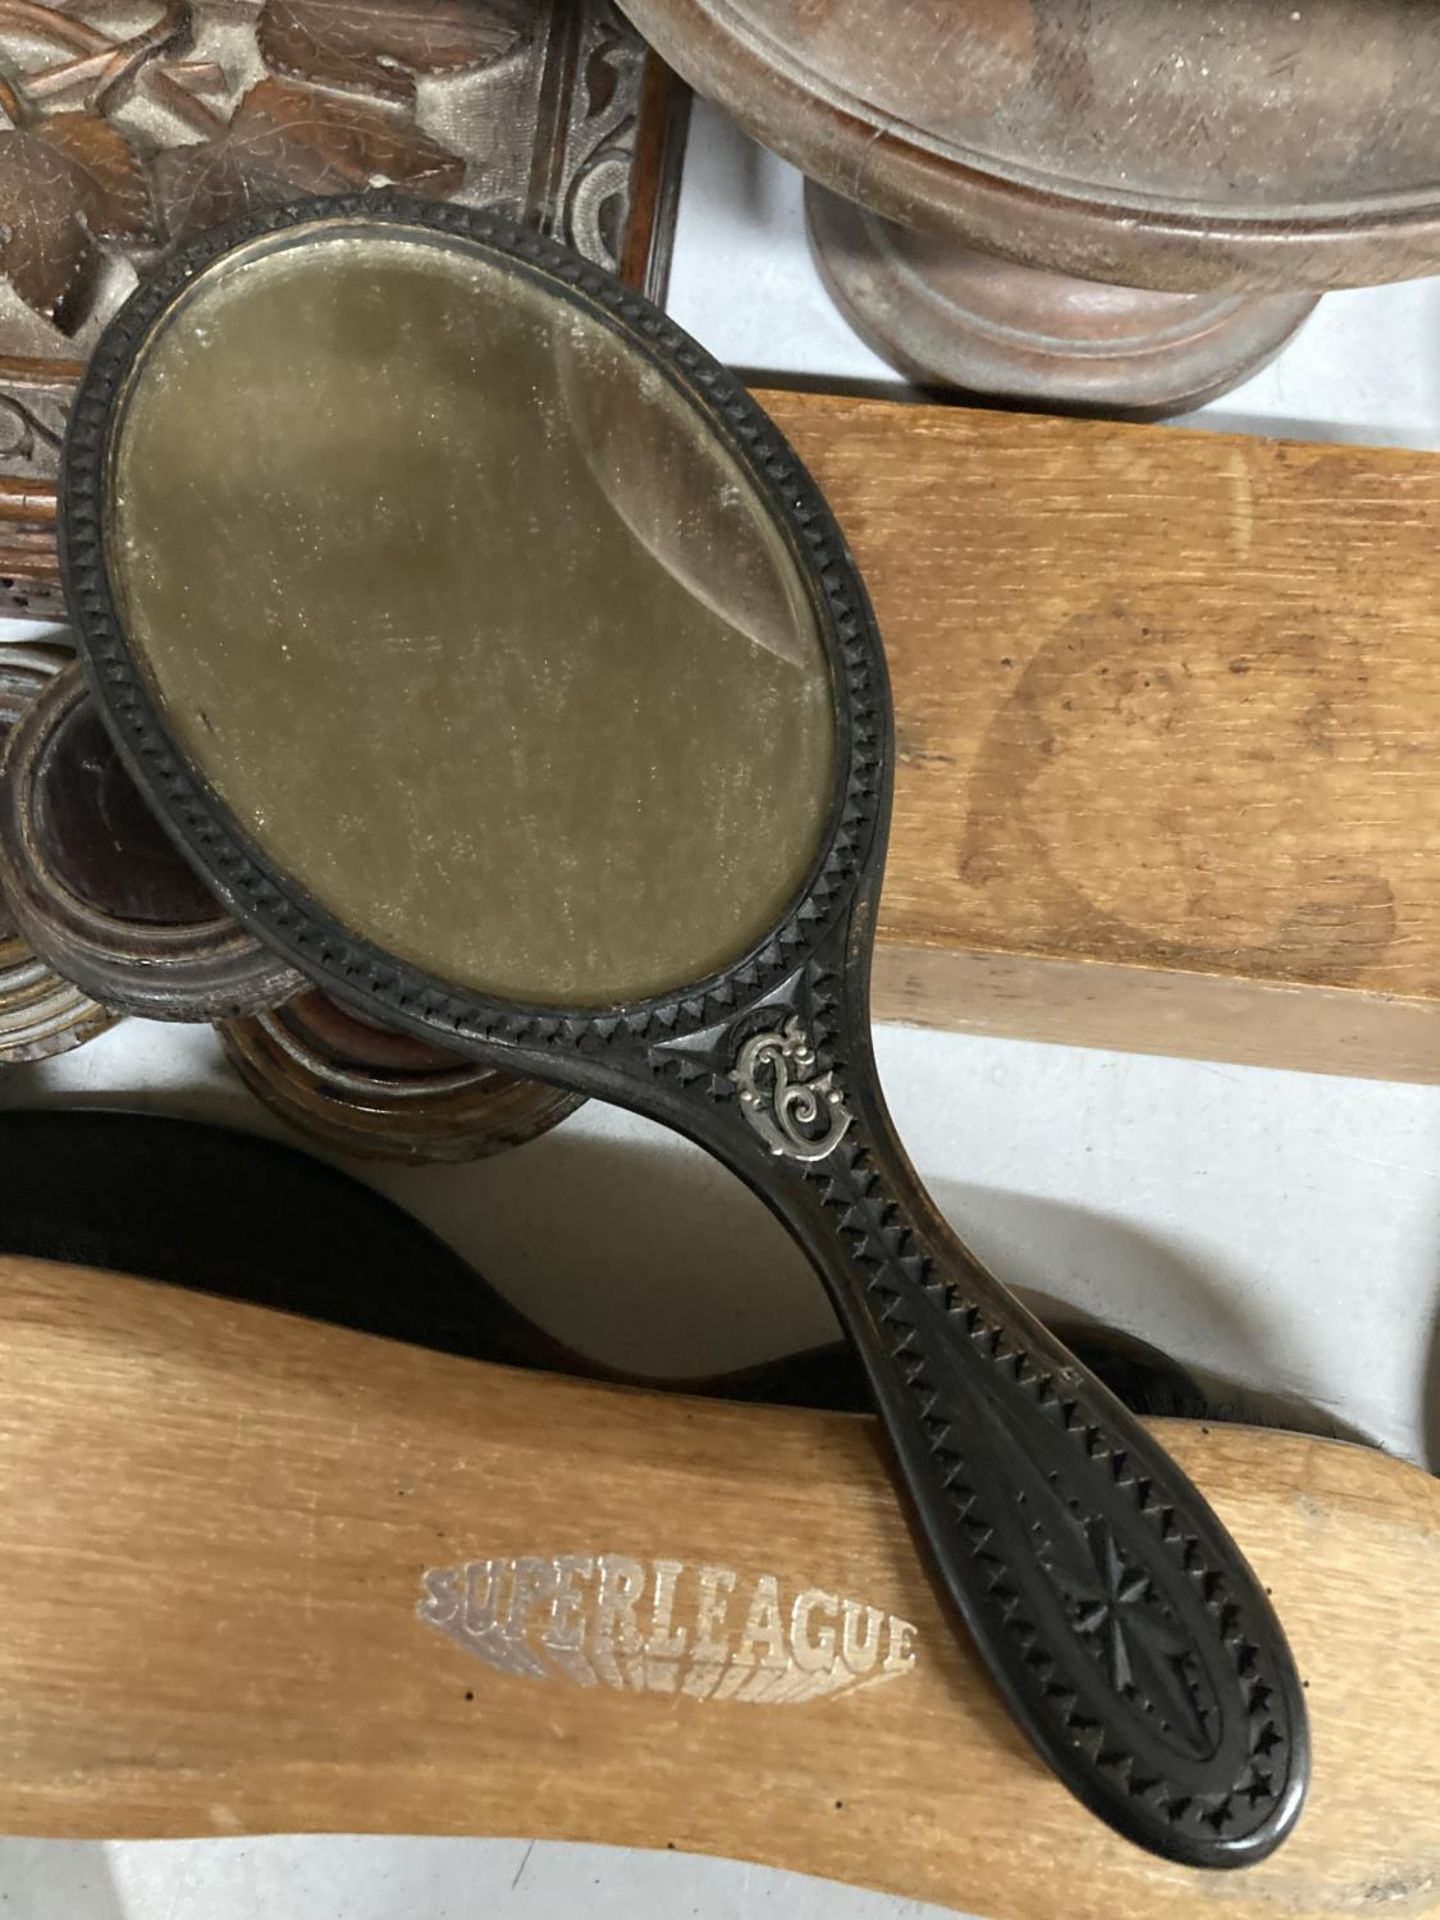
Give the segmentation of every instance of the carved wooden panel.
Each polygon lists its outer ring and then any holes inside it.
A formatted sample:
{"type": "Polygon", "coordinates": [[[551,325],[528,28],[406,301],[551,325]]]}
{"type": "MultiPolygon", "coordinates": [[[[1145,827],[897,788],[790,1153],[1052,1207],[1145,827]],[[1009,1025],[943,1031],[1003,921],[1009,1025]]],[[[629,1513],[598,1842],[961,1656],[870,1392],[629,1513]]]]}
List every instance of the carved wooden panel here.
{"type": "Polygon", "coordinates": [[[101,328],[149,265],[202,228],[296,195],[394,184],[414,194],[498,208],[558,235],[658,298],[664,290],[684,96],[609,0],[124,0],[119,12],[111,0],[0,0],[0,615],[62,613],[54,540],[56,467],[70,393],[101,328]]]}

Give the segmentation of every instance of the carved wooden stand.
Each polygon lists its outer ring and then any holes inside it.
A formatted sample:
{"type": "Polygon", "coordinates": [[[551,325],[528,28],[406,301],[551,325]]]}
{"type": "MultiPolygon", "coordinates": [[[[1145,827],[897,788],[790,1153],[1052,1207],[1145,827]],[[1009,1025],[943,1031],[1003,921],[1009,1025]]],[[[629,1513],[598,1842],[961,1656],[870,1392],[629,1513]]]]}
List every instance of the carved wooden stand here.
{"type": "Polygon", "coordinates": [[[1258,371],[1290,340],[1317,304],[1317,295],[1284,293],[1247,297],[1231,292],[1183,293],[1113,285],[1023,265],[890,221],[809,181],[806,190],[807,228],[816,265],[833,299],[856,332],[883,358],[924,386],[948,386],[1049,407],[1091,407],[1140,415],[1169,413],[1200,405],[1258,371]]]}
{"type": "Polygon", "coordinates": [[[959,7],[942,0],[901,8],[876,0],[622,0],[637,25],[679,73],[810,176],[809,220],[820,269],[844,313],[876,349],[913,377],[1032,402],[1171,412],[1233,386],[1283,345],[1325,288],[1399,279],[1440,269],[1440,195],[1433,158],[1440,115],[1430,78],[1440,57],[1440,17],[1393,0],[1321,0],[1303,10],[1224,1],[1198,8],[1177,0],[993,0],[959,7]]]}
{"type": "Polygon", "coordinates": [[[537,1081],[511,1075],[374,1023],[313,989],[272,1010],[224,1024],[221,1029],[227,1056],[256,1097],[280,1117],[333,1148],[361,1157],[418,1162],[469,1160],[500,1152],[539,1136],[581,1106],[584,1099],[537,1081]]]}
{"type": "Polygon", "coordinates": [[[685,96],[607,0],[152,0],[155,16],[135,32],[118,30],[102,8],[0,0],[0,128],[0,614],[63,617],[55,544],[55,474],[68,404],[96,336],[143,272],[177,243],[252,208],[314,193],[392,184],[427,197],[500,208],[557,236],[656,296],[666,277],[685,96]]]}

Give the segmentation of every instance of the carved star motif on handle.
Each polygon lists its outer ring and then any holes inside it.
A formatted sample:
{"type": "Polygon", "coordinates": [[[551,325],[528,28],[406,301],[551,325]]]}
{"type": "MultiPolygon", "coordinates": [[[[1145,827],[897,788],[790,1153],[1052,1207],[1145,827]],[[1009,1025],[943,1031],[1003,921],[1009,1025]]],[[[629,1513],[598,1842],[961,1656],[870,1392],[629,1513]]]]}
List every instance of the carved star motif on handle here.
{"type": "Polygon", "coordinates": [[[1094,1519],[1083,1528],[1090,1565],[1083,1574],[1052,1557],[1047,1571],[1067,1602],[1071,1626],[1078,1636],[1098,1643],[1115,1691],[1145,1700],[1200,1752],[1210,1744],[1209,1727],[1185,1667],[1189,1646],[1184,1636],[1168,1626],[1153,1603],[1150,1575],[1127,1564],[1105,1522],[1094,1519]]]}

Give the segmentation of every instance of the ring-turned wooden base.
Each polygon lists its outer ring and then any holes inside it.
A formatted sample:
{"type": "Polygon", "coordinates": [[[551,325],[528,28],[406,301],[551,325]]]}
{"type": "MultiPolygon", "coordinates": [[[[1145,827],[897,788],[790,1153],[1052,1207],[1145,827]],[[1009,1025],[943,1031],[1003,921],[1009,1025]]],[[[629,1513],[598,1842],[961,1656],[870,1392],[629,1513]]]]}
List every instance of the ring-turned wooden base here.
{"type": "Polygon", "coordinates": [[[467,1161],[520,1145],[553,1127],[584,1103],[581,1096],[474,1062],[377,1024],[313,989],[278,1008],[219,1026],[228,1057],[256,1096],[276,1114],[334,1149],[363,1157],[413,1162],[467,1161]]]}
{"type": "MultiPolygon", "coordinates": [[[[0,1066],[40,1061],[78,1046],[114,1025],[115,1014],[51,970],[21,936],[8,899],[0,889],[0,1066]]],[[[72,657],[67,649],[40,644],[0,647],[0,745],[72,657]]]]}
{"type": "Polygon", "coordinates": [[[71,661],[31,699],[10,730],[0,771],[0,882],[9,914],[34,953],[56,973],[114,1013],[181,1022],[208,1022],[253,1013],[282,1002],[304,988],[303,977],[226,911],[170,839],[132,781],[89,696],[81,667],[71,661]]]}
{"type": "Polygon", "coordinates": [[[1114,286],[1021,266],[891,222],[809,181],[806,188],[807,221],[815,262],[833,298],[857,334],[896,368],[920,382],[1026,402],[1152,415],[1184,410],[1224,393],[1264,365],[1285,345],[1317,303],[1313,293],[1246,297],[1224,292],[1180,294],[1114,286]]]}

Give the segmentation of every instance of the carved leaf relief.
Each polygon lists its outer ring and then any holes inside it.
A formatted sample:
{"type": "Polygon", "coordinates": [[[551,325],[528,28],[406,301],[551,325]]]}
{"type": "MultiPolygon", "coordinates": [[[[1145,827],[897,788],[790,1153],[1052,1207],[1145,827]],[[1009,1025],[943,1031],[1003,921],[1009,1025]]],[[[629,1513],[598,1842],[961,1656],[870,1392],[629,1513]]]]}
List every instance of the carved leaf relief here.
{"type": "Polygon", "coordinates": [[[249,207],[304,193],[327,193],[392,183],[420,195],[439,198],[459,189],[466,173],[464,159],[429,136],[412,121],[365,101],[322,94],[298,84],[272,78],[257,83],[241,100],[228,126],[212,140],[163,152],[154,163],[155,186],[171,239],[180,242],[219,222],[243,214],[249,207]]]}
{"type": "MultiPolygon", "coordinates": [[[[608,266],[616,264],[629,205],[644,48],[610,0],[124,0],[0,0],[0,308],[9,313],[7,352],[40,353],[56,368],[55,394],[43,402],[8,368],[0,393],[0,473],[51,491],[75,371],[132,281],[208,229],[312,193],[350,193],[391,184],[427,199],[453,198],[535,221],[608,266]],[[532,206],[536,142],[549,143],[541,203],[532,206]]],[[[29,558],[10,549],[0,528],[4,572],[29,574],[29,558]]],[[[52,537],[36,534],[46,567],[55,570],[52,537]]]]}
{"type": "Polygon", "coordinates": [[[34,124],[0,131],[0,271],[30,307],[68,332],[78,323],[101,255],[98,242],[109,239],[143,242],[154,238],[151,201],[142,165],[126,136],[110,122],[93,114],[61,113],[34,124]]]}
{"type": "Polygon", "coordinates": [[[530,12],[519,0],[302,0],[265,0],[256,31],[260,52],[272,70],[324,86],[358,90],[404,105],[414,104],[416,76],[478,71],[509,55],[529,32],[530,12]]]}

